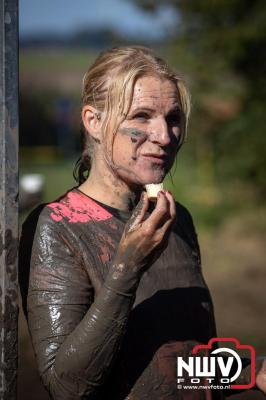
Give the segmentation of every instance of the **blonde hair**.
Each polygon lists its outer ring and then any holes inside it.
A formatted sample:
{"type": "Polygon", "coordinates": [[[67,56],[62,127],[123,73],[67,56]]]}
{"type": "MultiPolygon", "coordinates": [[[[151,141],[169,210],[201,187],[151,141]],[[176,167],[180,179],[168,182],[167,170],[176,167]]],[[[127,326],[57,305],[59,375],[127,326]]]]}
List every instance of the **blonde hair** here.
{"type": "MultiPolygon", "coordinates": [[[[115,47],[101,53],[86,73],[83,79],[82,98],[83,105],[90,105],[97,109],[102,123],[102,127],[103,143],[105,147],[106,160],[112,167],[112,153],[114,137],[120,124],[127,117],[132,101],[135,81],[139,78],[146,75],[151,75],[172,81],[176,85],[179,97],[181,112],[183,116],[182,121],[182,144],[185,139],[190,108],[190,97],[186,86],[181,76],[170,69],[165,61],[154,55],[151,49],[139,46],[131,46],[129,47],[115,47]]],[[[85,181],[89,173],[94,144],[94,139],[83,130],[82,135],[83,152],[81,157],[76,165],[74,175],[76,180],[80,183],[85,181]]]]}

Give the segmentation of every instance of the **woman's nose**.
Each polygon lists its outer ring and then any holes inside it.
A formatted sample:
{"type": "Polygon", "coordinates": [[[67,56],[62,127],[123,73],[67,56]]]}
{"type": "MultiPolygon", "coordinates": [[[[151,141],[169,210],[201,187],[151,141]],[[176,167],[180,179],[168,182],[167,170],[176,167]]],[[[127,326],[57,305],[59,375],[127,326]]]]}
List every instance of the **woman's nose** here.
{"type": "Polygon", "coordinates": [[[151,128],[151,131],[149,136],[149,140],[152,142],[162,146],[165,146],[169,144],[171,140],[170,135],[170,131],[167,122],[162,116],[161,118],[157,118],[154,122],[151,128]]]}

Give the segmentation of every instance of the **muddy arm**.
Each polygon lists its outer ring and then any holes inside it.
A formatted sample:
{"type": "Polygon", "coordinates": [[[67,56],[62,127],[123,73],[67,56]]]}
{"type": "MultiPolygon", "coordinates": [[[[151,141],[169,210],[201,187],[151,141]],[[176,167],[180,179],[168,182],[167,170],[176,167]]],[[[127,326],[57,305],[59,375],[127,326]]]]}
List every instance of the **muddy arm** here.
{"type": "Polygon", "coordinates": [[[86,395],[88,399],[93,397],[104,382],[116,357],[126,325],[134,300],[138,279],[134,274],[130,275],[119,272],[117,266],[112,266],[109,274],[97,298],[93,300],[93,289],[86,272],[79,261],[79,257],[72,252],[63,236],[51,222],[44,221],[39,224],[36,232],[33,249],[28,300],[28,317],[30,330],[41,376],[44,383],[52,398],[58,400],[79,399],[86,395]]]}

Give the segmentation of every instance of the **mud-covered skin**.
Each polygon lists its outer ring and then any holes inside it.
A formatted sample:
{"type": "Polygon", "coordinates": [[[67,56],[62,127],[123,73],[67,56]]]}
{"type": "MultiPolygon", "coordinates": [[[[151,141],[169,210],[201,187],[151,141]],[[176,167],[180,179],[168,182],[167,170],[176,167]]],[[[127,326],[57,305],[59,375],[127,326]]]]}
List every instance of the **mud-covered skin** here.
{"type": "Polygon", "coordinates": [[[181,206],[177,204],[177,220],[170,235],[168,247],[139,281],[139,275],[114,263],[117,247],[130,214],[107,207],[103,208],[75,188],[59,202],[46,206],[40,216],[33,245],[28,303],[28,316],[30,330],[41,376],[53,399],[59,399],[143,400],[223,398],[218,390],[212,394],[206,390],[197,390],[192,393],[176,389],[176,357],[188,354],[196,343],[207,343],[210,338],[216,336],[212,305],[209,293],[201,274],[199,250],[192,222],[188,212],[181,206]]]}
{"type": "Polygon", "coordinates": [[[148,183],[160,183],[172,166],[183,139],[183,116],[181,110],[179,93],[175,84],[169,80],[147,75],[137,79],[134,86],[132,102],[125,119],[121,123],[114,137],[112,158],[117,173],[122,181],[131,184],[143,186],[148,183]]]}

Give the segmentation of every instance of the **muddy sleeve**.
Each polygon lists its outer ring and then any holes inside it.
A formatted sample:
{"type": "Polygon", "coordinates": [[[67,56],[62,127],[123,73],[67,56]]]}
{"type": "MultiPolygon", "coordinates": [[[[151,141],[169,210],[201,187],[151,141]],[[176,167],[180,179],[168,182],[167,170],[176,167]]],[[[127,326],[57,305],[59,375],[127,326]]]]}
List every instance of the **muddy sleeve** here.
{"type": "Polygon", "coordinates": [[[79,399],[85,396],[89,399],[93,398],[109,373],[118,351],[125,329],[129,314],[133,304],[138,281],[136,276],[119,272],[118,267],[112,266],[105,282],[97,297],[93,299],[93,289],[88,275],[84,267],[81,263],[79,254],[73,250],[73,245],[54,222],[41,217],[35,235],[32,254],[28,300],[28,322],[41,377],[52,398],[58,400],[79,399]]]}

